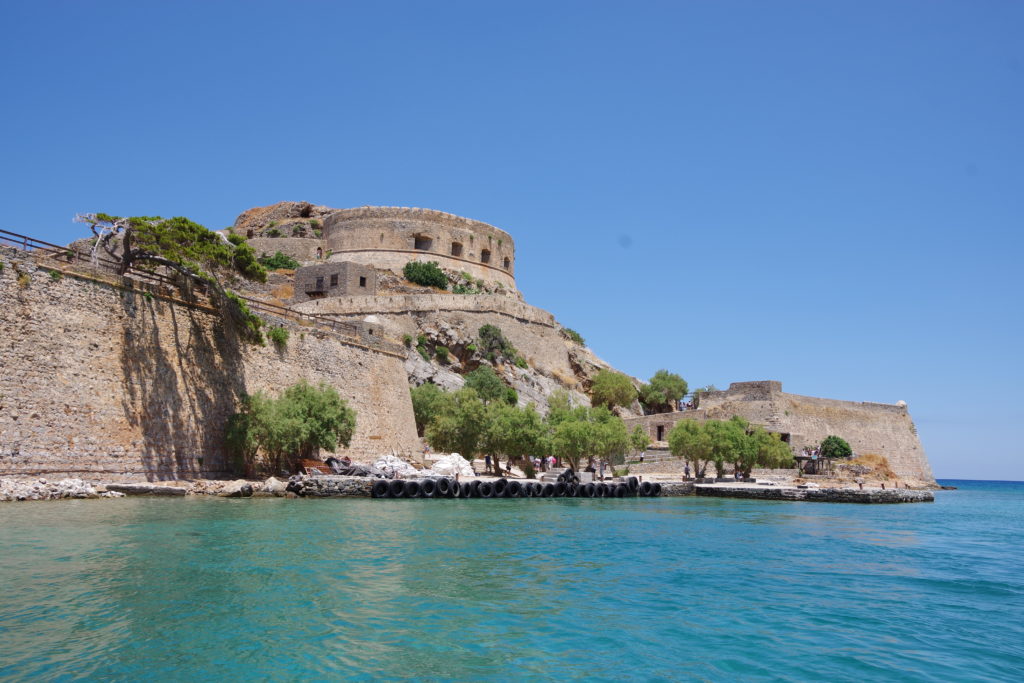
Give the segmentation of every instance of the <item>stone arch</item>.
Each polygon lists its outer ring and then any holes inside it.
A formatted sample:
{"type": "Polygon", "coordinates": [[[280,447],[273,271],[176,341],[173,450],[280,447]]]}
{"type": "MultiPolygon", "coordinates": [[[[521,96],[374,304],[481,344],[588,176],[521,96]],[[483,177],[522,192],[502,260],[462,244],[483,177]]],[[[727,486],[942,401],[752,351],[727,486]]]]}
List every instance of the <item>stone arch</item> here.
{"type": "Polygon", "coordinates": [[[482,249],[481,252],[481,262],[486,264],[490,262],[491,256],[491,251],[488,249],[482,249]]]}
{"type": "Polygon", "coordinates": [[[463,243],[453,241],[451,247],[451,255],[457,257],[462,257],[463,253],[463,243]]]}
{"type": "Polygon", "coordinates": [[[503,267],[506,271],[510,269],[511,262],[509,257],[505,257],[503,260],[503,267]]]}

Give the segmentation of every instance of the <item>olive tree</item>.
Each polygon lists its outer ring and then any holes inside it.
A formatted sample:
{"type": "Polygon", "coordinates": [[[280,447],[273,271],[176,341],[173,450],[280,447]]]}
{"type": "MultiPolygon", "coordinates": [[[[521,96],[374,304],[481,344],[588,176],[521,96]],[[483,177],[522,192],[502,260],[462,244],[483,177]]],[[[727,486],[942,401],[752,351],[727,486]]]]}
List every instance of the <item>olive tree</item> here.
{"type": "Polygon", "coordinates": [[[641,402],[649,412],[656,413],[671,412],[681,398],[687,394],[688,388],[687,382],[679,375],[663,369],[657,371],[650,381],[642,386],[639,396],[641,402]]]}
{"type": "Polygon", "coordinates": [[[629,406],[637,397],[637,391],[628,377],[622,374],[608,370],[601,370],[595,375],[591,388],[591,395],[592,403],[596,406],[604,405],[610,408],[616,406],[629,406]]]}

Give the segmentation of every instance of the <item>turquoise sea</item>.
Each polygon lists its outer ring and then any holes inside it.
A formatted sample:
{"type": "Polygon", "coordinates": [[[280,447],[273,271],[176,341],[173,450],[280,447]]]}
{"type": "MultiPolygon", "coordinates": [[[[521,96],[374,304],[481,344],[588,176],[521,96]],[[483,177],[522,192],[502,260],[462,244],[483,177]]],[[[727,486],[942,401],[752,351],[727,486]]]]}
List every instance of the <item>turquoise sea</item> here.
{"type": "Polygon", "coordinates": [[[425,500],[133,499],[3,504],[0,513],[0,680],[112,679],[117,680],[490,679],[905,681],[1024,680],[1024,483],[955,481],[958,491],[938,492],[935,504],[872,506],[692,498],[632,499],[425,500]]]}

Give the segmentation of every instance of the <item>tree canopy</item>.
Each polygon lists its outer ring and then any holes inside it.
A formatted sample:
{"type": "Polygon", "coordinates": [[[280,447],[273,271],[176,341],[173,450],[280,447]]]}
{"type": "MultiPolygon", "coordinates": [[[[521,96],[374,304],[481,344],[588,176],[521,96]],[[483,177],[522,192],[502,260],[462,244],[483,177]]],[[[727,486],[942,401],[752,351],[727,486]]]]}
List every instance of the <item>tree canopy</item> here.
{"type": "Polygon", "coordinates": [[[687,394],[688,388],[687,382],[679,375],[663,369],[656,372],[649,382],[640,388],[639,399],[649,412],[656,413],[671,412],[679,400],[687,394]]]}
{"type": "Polygon", "coordinates": [[[852,456],[852,449],[847,441],[838,436],[830,435],[822,441],[819,452],[820,456],[826,458],[845,458],[852,456]]]}
{"type": "Polygon", "coordinates": [[[464,388],[447,395],[433,419],[427,426],[425,432],[427,441],[435,450],[443,452],[457,452],[471,461],[480,450],[480,441],[486,427],[487,408],[474,389],[464,388]]]}
{"type": "Polygon", "coordinates": [[[621,406],[629,406],[637,397],[637,391],[630,380],[625,375],[608,370],[600,370],[594,377],[591,389],[591,400],[594,405],[603,405],[608,407],[621,406]]]}
{"type": "Polygon", "coordinates": [[[224,237],[184,217],[164,218],[157,216],[120,217],[104,213],[81,214],[76,219],[88,224],[96,238],[96,247],[118,262],[118,271],[122,276],[133,269],[153,271],[164,267],[177,275],[179,288],[189,292],[194,284],[206,288],[212,300],[226,310],[245,339],[262,344],[261,319],[253,314],[239,297],[231,295],[222,282],[222,277],[236,275],[258,282],[266,282],[266,269],[259,263],[253,250],[241,236],[224,237]]]}
{"type": "Polygon", "coordinates": [[[725,463],[732,463],[738,476],[748,477],[755,466],[775,468],[792,465],[793,459],[789,446],[783,442],[778,434],[770,433],[759,426],[751,427],[748,422],[737,416],[725,421],[711,420],[704,422],[693,420],[680,420],[670,432],[668,438],[670,449],[673,455],[689,462],[696,477],[705,477],[707,466],[714,463],[718,476],[724,475],[725,463]]]}
{"type": "Polygon", "coordinates": [[[426,382],[420,386],[410,388],[411,397],[417,431],[420,436],[424,435],[426,427],[438,413],[446,400],[446,393],[439,387],[431,382],[426,382]]]}
{"type": "Polygon", "coordinates": [[[312,386],[304,381],[288,388],[276,399],[268,397],[261,392],[243,398],[240,411],[229,418],[226,433],[226,445],[237,467],[248,475],[252,475],[262,464],[270,473],[279,474],[284,467],[293,472],[301,458],[312,458],[322,449],[333,450],[340,446],[348,446],[355,429],[357,415],[338,394],[335,389],[323,384],[312,386]]]}
{"type": "Polygon", "coordinates": [[[475,370],[465,375],[465,386],[475,390],[480,399],[486,404],[496,401],[503,401],[514,405],[518,400],[518,396],[515,390],[505,384],[491,366],[482,365],[475,370]]]}

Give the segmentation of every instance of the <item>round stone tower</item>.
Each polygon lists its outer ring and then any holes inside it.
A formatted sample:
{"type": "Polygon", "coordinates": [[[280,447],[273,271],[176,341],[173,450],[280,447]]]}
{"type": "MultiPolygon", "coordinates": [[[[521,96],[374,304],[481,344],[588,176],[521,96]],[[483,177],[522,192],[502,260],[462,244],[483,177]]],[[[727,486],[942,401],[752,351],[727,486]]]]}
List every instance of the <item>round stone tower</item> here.
{"type": "Polygon", "coordinates": [[[475,278],[498,283],[515,291],[514,267],[515,253],[513,240],[508,233],[488,224],[435,210],[398,207],[361,207],[350,209],[331,210],[324,218],[323,238],[331,254],[330,259],[355,262],[400,272],[409,260],[435,261],[443,268],[467,272],[475,278]]]}

